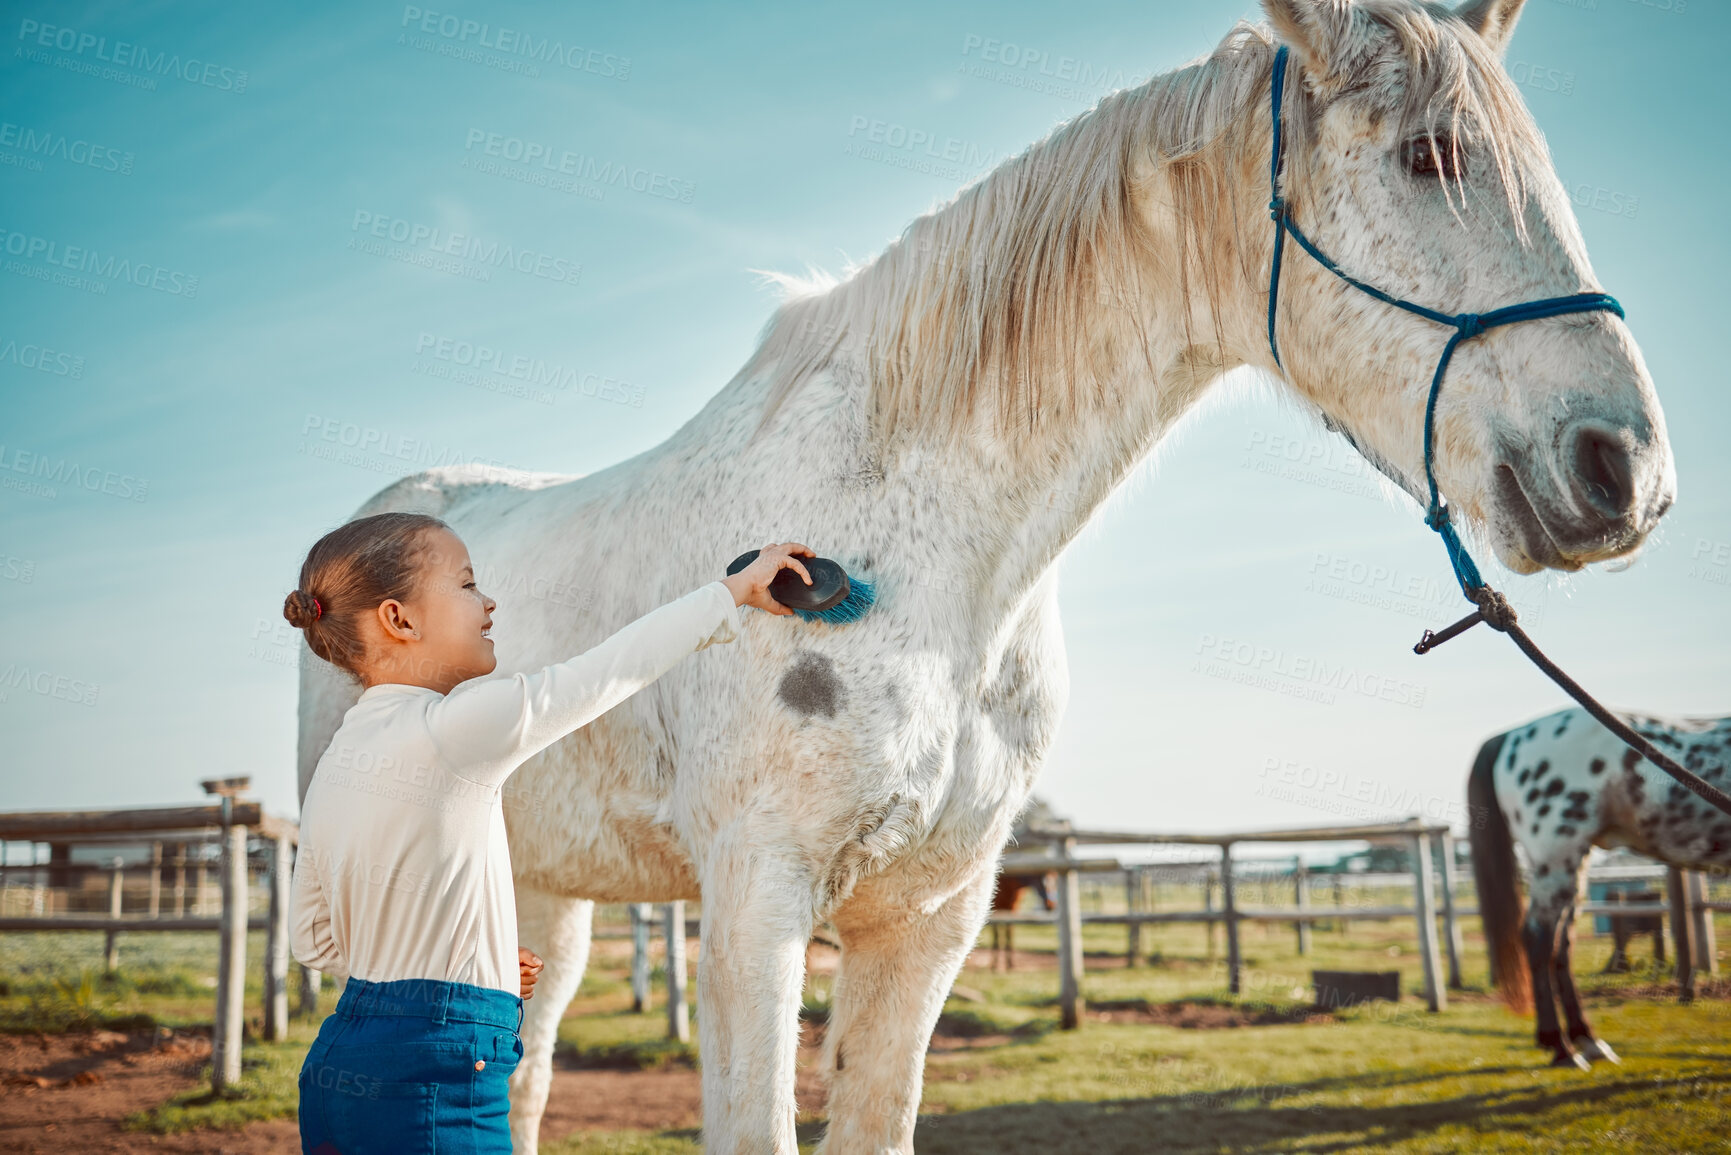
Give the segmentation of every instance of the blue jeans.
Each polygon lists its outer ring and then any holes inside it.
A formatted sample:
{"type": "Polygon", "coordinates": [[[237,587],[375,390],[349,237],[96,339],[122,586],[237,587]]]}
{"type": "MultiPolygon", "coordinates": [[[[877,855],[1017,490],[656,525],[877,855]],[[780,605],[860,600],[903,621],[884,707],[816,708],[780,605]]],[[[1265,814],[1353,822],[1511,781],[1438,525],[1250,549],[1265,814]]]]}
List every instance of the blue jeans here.
{"type": "Polygon", "coordinates": [[[436,980],[406,980],[380,983],[349,979],[334,1013],[325,1020],[299,1074],[299,1122],[303,1155],[510,1155],[507,1082],[524,1052],[518,1035],[523,1013],[522,999],[502,991],[436,980]]]}

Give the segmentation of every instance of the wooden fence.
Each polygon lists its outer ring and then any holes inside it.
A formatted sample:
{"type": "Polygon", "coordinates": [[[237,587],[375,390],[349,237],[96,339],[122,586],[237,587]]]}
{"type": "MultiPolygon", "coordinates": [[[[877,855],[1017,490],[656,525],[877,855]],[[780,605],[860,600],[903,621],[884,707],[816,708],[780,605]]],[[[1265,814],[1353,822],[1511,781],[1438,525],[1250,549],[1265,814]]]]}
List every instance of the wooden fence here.
{"type": "MultiPolygon", "coordinates": [[[[1304,828],[1207,835],[1078,829],[1065,826],[1036,826],[1023,833],[1022,841],[1043,844],[1043,851],[1014,851],[1003,857],[1002,872],[1023,875],[1057,873],[1056,914],[1021,915],[993,912],[991,924],[1057,926],[1061,1026],[1074,1030],[1084,1011],[1081,928],[1086,922],[1126,926],[1130,956],[1137,952],[1139,927],[1159,923],[1198,922],[1225,927],[1228,987],[1234,995],[1241,992],[1242,970],[1239,929],[1243,921],[1286,922],[1296,927],[1300,953],[1307,953],[1311,925],[1339,915],[1359,919],[1415,919],[1426,1003],[1431,1012],[1446,1009],[1448,989],[1462,989],[1460,918],[1477,914],[1477,908],[1458,905],[1454,837],[1448,827],[1414,820],[1357,826],[1304,828]],[[1339,911],[1310,907],[1306,874],[1300,862],[1294,873],[1295,904],[1292,908],[1244,907],[1238,902],[1233,847],[1238,844],[1385,840],[1405,839],[1411,852],[1413,905],[1368,906],[1339,911]],[[1081,845],[1187,845],[1219,848],[1215,869],[1222,900],[1217,910],[1208,899],[1201,910],[1136,910],[1130,901],[1124,914],[1082,914],[1079,883],[1084,872],[1120,872],[1128,869],[1118,860],[1077,856],[1081,845]],[[1431,852],[1433,840],[1440,852],[1440,880],[1431,852]]],[[[1731,910],[1731,903],[1708,902],[1704,877],[1671,869],[1667,902],[1634,908],[1610,902],[1580,903],[1578,914],[1670,914],[1681,990],[1692,991],[1695,970],[1716,970],[1710,913],[1731,910]]]]}
{"type": "Polygon", "coordinates": [[[217,931],[220,939],[213,1041],[213,1090],[220,1092],[240,1080],[248,929],[266,930],[263,1026],[266,1040],[285,1038],[288,1023],[289,891],[298,825],[266,814],[260,804],[238,799],[246,779],[205,783],[220,800],[212,805],[103,811],[0,812],[0,842],[17,841],[55,845],[144,843],[153,848],[148,870],[148,906],[145,914],[123,914],[124,867],[94,867],[109,873],[107,911],[100,914],[56,914],[43,909],[49,876],[93,869],[65,864],[0,865],[0,876],[9,882],[22,874],[37,893],[32,914],[0,917],[0,933],[83,930],[106,933],[106,962],[112,971],[118,964],[118,935],[137,931],[217,931]],[[214,841],[220,846],[220,915],[188,915],[174,897],[184,898],[185,845],[214,841]],[[249,918],[248,837],[263,843],[267,856],[268,916],[249,918]],[[164,912],[162,874],[178,865],[164,859],[164,845],[181,847],[176,885],[168,896],[173,913],[164,912]]]}

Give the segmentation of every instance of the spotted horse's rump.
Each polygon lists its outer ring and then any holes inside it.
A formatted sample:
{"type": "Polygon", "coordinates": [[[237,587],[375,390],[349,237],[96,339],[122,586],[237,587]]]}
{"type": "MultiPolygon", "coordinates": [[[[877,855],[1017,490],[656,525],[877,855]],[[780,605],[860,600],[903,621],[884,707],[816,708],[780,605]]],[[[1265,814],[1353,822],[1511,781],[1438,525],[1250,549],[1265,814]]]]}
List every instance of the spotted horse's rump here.
{"type": "MultiPolygon", "coordinates": [[[[1573,920],[1590,848],[1626,847],[1684,870],[1731,866],[1731,821],[1643,758],[1579,708],[1563,711],[1490,738],[1480,749],[1468,787],[1473,863],[1493,980],[1512,1009],[1536,1008],[1538,1046],[1554,1051],[1554,1064],[1585,1066],[1589,1060],[1617,1060],[1610,1048],[1595,1037],[1584,1016],[1570,968],[1573,920]],[[1517,889],[1516,842],[1531,868],[1525,909],[1517,889]],[[1554,999],[1561,1001],[1565,1021],[1559,1026],[1554,999]]],[[[1624,722],[1708,782],[1723,788],[1731,777],[1731,718],[1668,719],[1621,713],[1624,722]]]]}

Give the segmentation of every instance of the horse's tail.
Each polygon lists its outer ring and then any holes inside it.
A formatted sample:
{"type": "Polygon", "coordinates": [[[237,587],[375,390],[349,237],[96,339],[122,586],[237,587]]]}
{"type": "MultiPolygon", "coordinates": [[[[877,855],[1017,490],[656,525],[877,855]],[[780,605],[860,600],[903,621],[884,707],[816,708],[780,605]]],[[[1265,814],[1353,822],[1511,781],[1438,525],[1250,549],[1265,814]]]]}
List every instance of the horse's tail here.
{"type": "Polygon", "coordinates": [[[1493,777],[1494,766],[1507,736],[1503,733],[1487,741],[1479,751],[1468,782],[1468,811],[1473,870],[1479,902],[1479,911],[1490,962],[1491,981],[1512,1011],[1527,1013],[1532,1007],[1531,981],[1520,934],[1525,911],[1518,885],[1518,868],[1509,824],[1496,799],[1493,777]]]}

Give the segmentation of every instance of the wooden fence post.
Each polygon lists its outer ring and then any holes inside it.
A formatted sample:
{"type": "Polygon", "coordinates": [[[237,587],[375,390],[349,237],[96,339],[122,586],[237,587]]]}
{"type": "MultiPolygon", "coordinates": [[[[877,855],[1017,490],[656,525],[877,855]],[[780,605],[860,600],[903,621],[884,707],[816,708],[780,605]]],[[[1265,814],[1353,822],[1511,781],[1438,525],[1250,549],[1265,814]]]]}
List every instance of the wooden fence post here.
{"type": "Polygon", "coordinates": [[[173,913],[176,918],[183,917],[186,912],[185,908],[187,873],[187,844],[183,841],[176,843],[174,858],[174,881],[172,889],[173,913]]]}
{"type": "Polygon", "coordinates": [[[1141,924],[1133,918],[1138,912],[1138,889],[1139,879],[1136,868],[1128,866],[1125,870],[1125,890],[1126,912],[1133,920],[1127,923],[1127,937],[1126,968],[1133,968],[1137,966],[1140,958],[1140,936],[1141,924]]]}
{"type": "MultiPolygon", "coordinates": [[[[1211,960],[1217,956],[1218,922],[1211,918],[1205,921],[1206,947],[1206,957],[1211,960]]],[[[1205,913],[1212,914],[1214,910],[1214,901],[1213,897],[1214,883],[1212,872],[1205,868],[1202,877],[1203,905],[1205,913]]]]}
{"type": "Polygon", "coordinates": [[[650,1002],[650,942],[653,919],[653,909],[650,903],[631,903],[628,907],[630,917],[633,948],[631,968],[631,983],[634,1013],[642,1013],[648,1010],[650,1002]]]}
{"type": "Polygon", "coordinates": [[[1225,921],[1229,992],[1237,996],[1241,990],[1241,959],[1235,891],[1232,871],[1231,842],[1223,842],[1221,846],[1221,860],[1220,873],[1222,892],[1222,909],[1225,921]]]}
{"type": "Polygon", "coordinates": [[[147,905],[147,913],[152,919],[160,916],[161,879],[164,859],[162,842],[156,841],[151,843],[151,858],[147,905]]]}
{"type": "Polygon", "coordinates": [[[1445,830],[1439,836],[1442,865],[1442,907],[1444,923],[1444,945],[1446,951],[1449,989],[1460,990],[1464,988],[1461,965],[1463,946],[1461,930],[1457,919],[1454,893],[1456,884],[1455,843],[1452,832],[1445,830]]]}
{"type": "Polygon", "coordinates": [[[1412,835],[1412,852],[1414,856],[1415,894],[1416,917],[1427,1005],[1430,1011],[1437,1012],[1446,1009],[1447,1001],[1446,991],[1441,980],[1441,962],[1438,951],[1433,869],[1430,854],[1430,837],[1423,832],[1412,835]]]}
{"type": "Polygon", "coordinates": [[[1681,1002],[1692,1002],[1696,993],[1693,938],[1693,917],[1691,888],[1685,884],[1684,872],[1676,867],[1669,867],[1667,874],[1667,884],[1671,926],[1676,958],[1676,974],[1681,1002]]]}
{"type": "Polygon", "coordinates": [[[308,1019],[316,1018],[322,981],[322,973],[297,963],[299,971],[299,986],[296,1015],[308,1019]]]}
{"type": "Polygon", "coordinates": [[[665,905],[666,964],[668,995],[668,1037],[681,1042],[689,1042],[689,1013],[686,1001],[686,931],[683,901],[674,901],[665,905]]]}
{"type": "Polygon", "coordinates": [[[213,1090],[219,1094],[240,1080],[247,936],[247,826],[232,823],[233,797],[222,795],[221,916],[216,1020],[213,1035],[213,1090]]]}
{"type": "MultiPolygon", "coordinates": [[[[1083,960],[1081,932],[1079,872],[1066,866],[1059,874],[1057,903],[1058,929],[1058,963],[1060,986],[1061,1029],[1072,1030],[1079,1026],[1084,1012],[1084,997],[1081,987],[1083,960]]],[[[1060,856],[1067,862],[1074,859],[1076,839],[1066,838],[1059,843],[1060,856]]]]}
{"type": "MultiPolygon", "coordinates": [[[[1308,872],[1301,856],[1295,855],[1294,875],[1295,879],[1296,905],[1301,913],[1309,909],[1308,872]]],[[[1297,951],[1301,956],[1309,953],[1311,937],[1311,924],[1307,921],[1301,919],[1295,923],[1297,930],[1297,951]]]]}
{"type": "MultiPolygon", "coordinates": [[[[123,858],[115,857],[111,864],[108,892],[108,913],[111,918],[119,918],[122,912],[123,886],[123,858]]],[[[105,969],[109,974],[118,971],[118,929],[109,929],[105,934],[105,969]]]]}
{"type": "Polygon", "coordinates": [[[1693,917],[1692,930],[1692,940],[1695,952],[1695,970],[1709,975],[1717,974],[1716,941],[1712,911],[1706,908],[1709,897],[1706,873],[1699,871],[1689,871],[1686,876],[1690,891],[1693,917]]]}
{"type": "Polygon", "coordinates": [[[279,1041],[286,1038],[288,1026],[288,996],[290,889],[292,877],[292,848],[287,838],[279,836],[270,841],[272,855],[269,873],[269,906],[264,983],[263,1038],[268,1041],[279,1041]]]}

